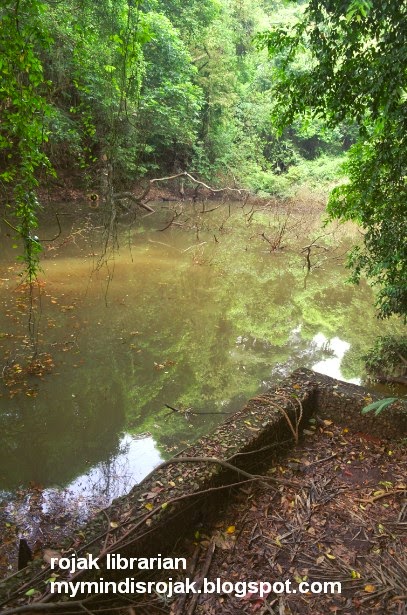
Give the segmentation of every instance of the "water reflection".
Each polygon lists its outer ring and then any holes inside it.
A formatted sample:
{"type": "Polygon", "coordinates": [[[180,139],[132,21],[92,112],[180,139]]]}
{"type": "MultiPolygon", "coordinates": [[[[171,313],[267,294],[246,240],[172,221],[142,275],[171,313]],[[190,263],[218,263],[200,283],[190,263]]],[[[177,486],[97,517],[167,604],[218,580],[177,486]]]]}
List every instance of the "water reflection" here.
{"type": "MultiPolygon", "coordinates": [[[[120,440],[118,452],[108,460],[99,463],[87,472],[70,483],[64,490],[66,503],[72,498],[85,509],[105,506],[114,499],[130,491],[133,486],[138,483],[156,466],[161,462],[162,458],[150,434],[140,434],[136,435],[126,434],[120,440]]],[[[44,490],[44,497],[43,512],[49,512],[53,506],[53,500],[60,497],[61,490],[55,488],[44,490]]]]}
{"type": "Polygon", "coordinates": [[[14,495],[3,491],[3,504],[0,510],[0,517],[3,521],[17,527],[19,535],[29,537],[30,545],[47,543],[50,538],[57,544],[65,534],[69,535],[71,527],[75,528],[86,521],[91,514],[105,507],[114,499],[126,493],[163,460],[150,434],[131,435],[126,433],[120,440],[117,453],[96,465],[63,488],[57,487],[44,488],[39,484],[31,484],[29,490],[20,490],[14,495]]]}
{"type": "Polygon", "coordinates": [[[341,367],[342,361],[346,353],[350,348],[350,344],[347,342],[336,337],[329,339],[325,337],[322,333],[318,333],[313,339],[313,342],[323,349],[332,351],[334,356],[326,358],[316,363],[312,367],[312,369],[319,373],[327,375],[337,379],[345,381],[356,384],[361,384],[361,378],[347,378],[342,372],[341,367]]]}
{"type": "MultiPolygon", "coordinates": [[[[298,367],[307,367],[356,383],[363,377],[361,356],[379,333],[394,332],[402,325],[395,320],[378,323],[375,318],[372,293],[366,285],[355,288],[345,284],[347,273],[337,252],[345,253],[350,241],[345,232],[331,236],[317,267],[307,274],[301,249],[307,238],[319,233],[319,217],[297,213],[298,222],[284,239],[284,251],[269,252],[261,235],[272,236],[277,223],[274,212],[245,217],[240,208],[230,214],[228,206],[207,215],[189,211],[189,222],[159,234],[156,229],[165,227],[167,212],[146,218],[142,225],[118,234],[123,246],[106,268],[93,269],[101,238],[78,233],[74,243],[62,243],[58,250],[47,250],[43,260],[45,279],[41,301],[40,343],[52,359],[52,370],[40,379],[31,376],[25,390],[18,384],[2,388],[0,419],[0,487],[9,499],[20,485],[40,485],[43,499],[91,497],[101,503],[126,491],[155,465],[209,430],[227,414],[239,408],[245,400],[298,367]],[[196,416],[180,413],[169,416],[165,404],[207,415],[196,416]],[[151,433],[148,439],[134,440],[134,434],[151,433]]],[[[26,297],[16,291],[17,268],[8,255],[0,281],[0,347],[8,373],[17,375],[23,361],[26,332],[26,297]]]]}

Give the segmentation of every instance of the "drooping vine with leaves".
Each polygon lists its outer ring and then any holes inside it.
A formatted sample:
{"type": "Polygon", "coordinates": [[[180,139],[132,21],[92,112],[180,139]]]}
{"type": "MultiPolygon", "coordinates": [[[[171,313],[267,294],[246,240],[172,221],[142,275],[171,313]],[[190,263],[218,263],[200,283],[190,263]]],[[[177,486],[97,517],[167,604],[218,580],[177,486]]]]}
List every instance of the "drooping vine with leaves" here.
{"type": "Polygon", "coordinates": [[[40,178],[53,173],[52,166],[42,147],[48,138],[44,119],[49,112],[49,105],[46,99],[48,85],[39,53],[48,49],[52,43],[51,35],[43,27],[42,17],[46,6],[37,0],[21,0],[17,2],[9,0],[1,10],[0,49],[0,110],[1,114],[0,133],[0,155],[1,165],[0,179],[5,205],[5,217],[12,215],[14,221],[9,223],[22,241],[23,251],[20,258],[23,262],[27,279],[30,284],[34,281],[38,273],[41,245],[35,235],[35,231],[38,225],[37,215],[39,207],[36,191],[40,182],[40,178]]]}

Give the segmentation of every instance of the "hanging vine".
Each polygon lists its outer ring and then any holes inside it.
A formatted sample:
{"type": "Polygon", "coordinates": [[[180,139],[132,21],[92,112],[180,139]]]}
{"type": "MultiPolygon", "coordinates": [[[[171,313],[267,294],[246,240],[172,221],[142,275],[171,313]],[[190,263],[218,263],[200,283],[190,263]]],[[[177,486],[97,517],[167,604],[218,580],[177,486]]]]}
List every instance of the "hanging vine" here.
{"type": "Polygon", "coordinates": [[[117,21],[115,9],[112,5],[109,17],[110,37],[112,47],[111,64],[105,66],[108,97],[111,102],[109,109],[108,125],[109,129],[103,144],[101,176],[101,187],[102,201],[104,205],[104,238],[102,255],[97,266],[107,263],[107,256],[118,248],[117,232],[117,221],[118,217],[117,202],[115,198],[115,185],[118,181],[116,174],[116,166],[122,150],[126,145],[129,131],[136,140],[136,127],[133,119],[137,111],[144,67],[142,50],[142,46],[149,38],[149,31],[143,21],[139,1],[133,2],[129,0],[126,4],[123,25],[119,33],[117,31],[117,21]]]}
{"type": "Polygon", "coordinates": [[[35,230],[38,226],[37,213],[40,206],[35,192],[39,184],[38,176],[42,173],[54,173],[49,160],[43,151],[43,144],[48,139],[44,127],[44,118],[49,109],[45,96],[47,86],[38,50],[48,48],[52,40],[44,29],[41,16],[46,6],[37,0],[12,0],[4,3],[1,13],[2,26],[0,30],[0,109],[2,120],[0,126],[0,145],[1,167],[0,180],[6,194],[6,209],[16,220],[15,228],[22,243],[22,254],[20,259],[23,263],[26,280],[32,285],[38,274],[41,245],[35,237],[35,230]]]}

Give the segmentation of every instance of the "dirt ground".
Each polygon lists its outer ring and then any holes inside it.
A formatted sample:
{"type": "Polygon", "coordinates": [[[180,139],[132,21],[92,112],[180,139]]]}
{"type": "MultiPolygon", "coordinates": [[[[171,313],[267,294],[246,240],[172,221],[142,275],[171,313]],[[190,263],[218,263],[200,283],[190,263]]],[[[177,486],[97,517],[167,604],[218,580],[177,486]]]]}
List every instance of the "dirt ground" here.
{"type": "Polygon", "coordinates": [[[206,578],[214,582],[218,577],[224,581],[291,581],[293,589],[302,581],[340,581],[343,593],[334,595],[290,594],[269,594],[261,598],[258,593],[247,592],[242,598],[225,593],[200,595],[196,605],[182,597],[170,606],[160,605],[156,612],[169,612],[173,615],[239,615],[255,613],[259,615],[321,615],[329,613],[348,615],[361,613],[406,614],[407,574],[406,529],[407,525],[406,476],[407,460],[403,443],[392,446],[364,433],[352,433],[346,428],[318,419],[306,432],[301,444],[291,449],[286,458],[266,473],[272,479],[269,487],[253,483],[240,488],[237,493],[226,501],[212,526],[199,528],[199,539],[184,545],[183,553],[199,548],[200,557],[194,575],[198,581],[207,566],[206,578]]]}
{"type": "MultiPolygon", "coordinates": [[[[407,552],[406,548],[407,500],[405,439],[396,443],[316,417],[310,420],[298,445],[285,444],[281,452],[266,447],[261,481],[248,479],[238,487],[222,490],[216,506],[203,508],[194,526],[188,529],[188,537],[180,539],[172,556],[187,558],[188,570],[170,573],[175,582],[188,578],[201,588],[203,577],[212,582],[240,584],[238,597],[228,587],[216,593],[182,594],[174,598],[151,594],[136,599],[126,595],[126,604],[113,595],[95,603],[86,603],[86,612],[125,615],[295,615],[355,614],[402,615],[407,614],[407,552]],[[241,582],[290,583],[295,592],[266,591],[263,596],[249,588],[242,589],[241,582]],[[301,582],[316,583],[341,583],[341,593],[316,594],[298,592],[301,582]]],[[[166,580],[168,572],[150,573],[150,580],[166,580]]],[[[83,612],[82,604],[69,613],[83,612]]],[[[55,612],[60,612],[63,605],[54,604],[55,612]]],[[[43,613],[38,604],[35,613],[43,613]]],[[[24,612],[31,612],[26,605],[24,612]]]]}

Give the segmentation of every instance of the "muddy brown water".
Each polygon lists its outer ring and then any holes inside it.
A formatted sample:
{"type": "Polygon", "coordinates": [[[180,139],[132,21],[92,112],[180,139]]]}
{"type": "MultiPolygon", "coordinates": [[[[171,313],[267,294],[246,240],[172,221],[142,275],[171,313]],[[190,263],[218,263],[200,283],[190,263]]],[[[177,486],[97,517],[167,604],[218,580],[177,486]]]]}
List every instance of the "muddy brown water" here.
{"type": "MultiPolygon", "coordinates": [[[[101,506],[127,491],[161,461],[206,433],[249,398],[298,367],[308,367],[337,378],[357,383],[364,381],[362,356],[377,335],[399,331],[402,326],[398,320],[376,321],[371,290],[365,283],[356,288],[345,283],[349,273],[344,266],[344,255],[358,234],[350,226],[321,229],[320,213],[281,210],[255,211],[238,203],[203,214],[200,205],[178,205],[178,225],[159,232],[174,217],[171,209],[159,207],[158,214],[119,223],[118,244],[98,268],[103,242],[102,229],[93,229],[95,216],[75,222],[65,216],[62,235],[44,244],[41,298],[36,300],[35,325],[38,347],[49,373],[21,380],[19,369],[25,370],[27,339],[27,294],[18,289],[19,272],[13,240],[3,228],[0,292],[0,349],[4,374],[16,382],[1,385],[0,436],[0,490],[5,518],[16,525],[19,535],[29,534],[36,521],[29,486],[42,494],[34,503],[43,515],[74,508],[78,520],[85,518],[90,505],[101,506]],[[305,247],[312,242],[310,273],[306,270],[305,247]],[[165,404],[181,410],[172,413],[165,404]]],[[[56,229],[54,222],[42,226],[39,232],[52,239],[56,229]]]]}

